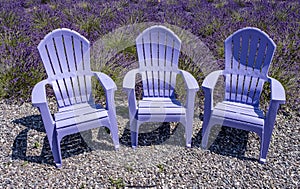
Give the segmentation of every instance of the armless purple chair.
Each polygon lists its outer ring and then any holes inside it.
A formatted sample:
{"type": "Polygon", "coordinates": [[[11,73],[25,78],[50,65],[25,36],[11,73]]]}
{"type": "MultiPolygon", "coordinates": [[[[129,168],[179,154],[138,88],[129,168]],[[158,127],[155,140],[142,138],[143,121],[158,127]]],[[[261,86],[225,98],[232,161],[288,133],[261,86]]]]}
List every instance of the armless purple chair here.
{"type": "Polygon", "coordinates": [[[206,77],[202,85],[205,95],[205,101],[204,118],[202,134],[202,148],[209,148],[208,142],[209,134],[212,127],[216,124],[220,124],[226,126],[255,132],[259,135],[261,144],[260,155],[260,162],[265,163],[277,112],[280,104],[285,104],[285,91],[280,82],[268,76],[268,71],[276,46],[273,41],[267,34],[256,28],[249,27],[238,30],[225,40],[225,70],[214,71],[206,77]],[[225,77],[225,97],[224,101],[220,102],[213,106],[213,90],[218,78],[221,74],[225,77]],[[271,83],[271,99],[268,110],[265,115],[259,107],[260,96],[265,82],[271,83]]]}
{"type": "Polygon", "coordinates": [[[185,126],[186,140],[186,146],[191,147],[192,130],[194,111],[194,103],[195,95],[199,88],[198,83],[191,74],[185,71],[178,69],[178,62],[180,53],[181,41],[171,30],[163,26],[153,26],[143,31],[137,38],[136,42],[139,64],[139,68],[129,71],[126,75],[123,82],[123,87],[128,93],[129,112],[130,122],[132,147],[136,148],[138,144],[138,130],[140,125],[145,122],[180,122],[185,126]],[[181,75],[185,81],[187,93],[187,97],[185,105],[181,105],[180,102],[175,99],[175,87],[177,74],[181,75]],[[137,103],[135,92],[135,81],[137,73],[142,76],[143,94],[142,100],[137,103]]]}
{"type": "Polygon", "coordinates": [[[90,45],[89,41],[78,33],[69,29],[57,29],[49,33],[38,45],[38,49],[44,65],[48,78],[36,84],[32,92],[32,104],[39,109],[45,128],[48,139],[56,165],[59,169],[62,165],[62,160],[60,146],[60,142],[64,136],[76,133],[97,127],[104,126],[110,129],[115,148],[119,148],[118,128],[116,118],[116,114],[114,100],[114,93],[116,86],[110,77],[100,72],[92,72],[90,68],[90,45]],[[97,104],[95,104],[92,96],[91,81],[92,76],[96,76],[104,89],[106,96],[106,107],[104,108],[97,104]],[[58,112],[54,114],[54,119],[50,112],[46,98],[46,92],[45,88],[48,83],[52,87],[58,104],[58,112]]]}

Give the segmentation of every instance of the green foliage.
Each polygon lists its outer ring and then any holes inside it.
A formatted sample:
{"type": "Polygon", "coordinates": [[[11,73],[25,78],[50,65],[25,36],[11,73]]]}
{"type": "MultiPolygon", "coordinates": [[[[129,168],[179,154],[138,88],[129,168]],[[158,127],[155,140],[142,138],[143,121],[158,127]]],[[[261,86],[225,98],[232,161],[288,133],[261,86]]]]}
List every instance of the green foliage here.
{"type": "Polygon", "coordinates": [[[86,186],[82,183],[79,188],[80,189],[84,189],[85,187],[86,186]]]}
{"type": "Polygon", "coordinates": [[[235,2],[241,7],[245,7],[246,5],[244,0],[234,0],[234,2],[235,2]]]}
{"type": "Polygon", "coordinates": [[[225,50],[224,47],[224,42],[222,41],[218,41],[217,44],[217,53],[218,57],[216,58],[221,59],[225,58],[224,57],[225,50]]]}
{"type": "Polygon", "coordinates": [[[109,179],[112,185],[118,189],[121,188],[125,187],[125,184],[122,178],[114,179],[111,177],[109,177],[109,179]]]}
{"type": "Polygon", "coordinates": [[[28,161],[24,161],[22,164],[22,166],[27,166],[28,165],[28,161]]]}
{"type": "Polygon", "coordinates": [[[101,18],[97,17],[92,15],[93,16],[87,17],[89,18],[84,19],[78,16],[76,22],[77,20],[77,23],[80,29],[86,31],[89,36],[92,32],[101,30],[100,24],[101,22],[101,18]]]}
{"type": "MultiPolygon", "coordinates": [[[[93,96],[96,102],[101,104],[104,105],[105,101],[105,91],[102,86],[98,79],[96,77],[92,77],[92,90],[93,96]]],[[[120,71],[121,73],[121,68],[119,67],[114,67],[114,65],[111,64],[103,66],[100,71],[103,73],[107,74],[115,83],[119,83],[122,82],[123,77],[122,79],[119,75],[120,71]]]]}
{"type": "Polygon", "coordinates": [[[222,25],[222,23],[217,19],[219,18],[213,18],[213,19],[210,23],[206,24],[204,28],[201,28],[199,32],[201,36],[202,35],[204,37],[212,36],[216,31],[220,31],[219,30],[222,25]]]}
{"type": "MultiPolygon", "coordinates": [[[[20,100],[24,100],[28,99],[28,96],[31,95],[32,90],[33,86],[44,78],[44,73],[40,70],[31,66],[26,72],[21,72],[22,68],[18,67],[12,67],[7,69],[1,74],[0,75],[0,97],[3,98],[10,98],[17,95],[19,96],[20,100]],[[17,76],[16,78],[16,74],[18,74],[17,76]]],[[[23,64],[25,67],[25,62],[23,64]]]]}
{"type": "Polygon", "coordinates": [[[51,17],[50,15],[46,14],[42,11],[38,10],[36,10],[32,13],[33,15],[34,28],[42,30],[43,29],[50,26],[54,29],[59,28],[61,21],[59,17],[55,16],[51,17]]]}
{"type": "MultiPolygon", "coordinates": [[[[299,69],[299,14],[299,3],[295,1],[249,1],[235,0],[231,1],[213,0],[199,1],[195,0],[183,1],[169,1],[161,0],[137,1],[119,0],[110,2],[94,1],[63,1],[37,0],[15,1],[11,0],[1,4],[0,17],[0,98],[10,98],[20,101],[24,99],[29,100],[33,86],[45,77],[40,58],[36,48],[40,40],[51,30],[61,27],[67,27],[80,33],[93,43],[100,37],[124,25],[143,22],[169,23],[190,31],[198,36],[209,48],[214,56],[221,62],[224,57],[224,40],[236,30],[248,26],[257,27],[269,34],[276,44],[277,48],[270,71],[270,76],[277,78],[285,87],[289,106],[299,106],[299,81],[295,79],[299,69]]],[[[120,73],[125,70],[133,58],[137,59],[135,46],[132,46],[134,39],[129,39],[121,33],[105,40],[105,48],[116,50],[120,54],[125,55],[120,59],[114,57],[112,61],[102,69],[95,69],[108,74],[117,83],[122,83],[120,73]]],[[[180,56],[179,68],[189,71],[197,80],[199,84],[204,80],[199,67],[186,57],[180,56]]],[[[103,100],[104,92],[99,82],[95,81],[95,90],[103,100]]],[[[143,91],[138,87],[139,94],[143,91]]]]}
{"type": "Polygon", "coordinates": [[[158,168],[160,173],[164,172],[164,168],[165,169],[163,164],[158,164],[157,167],[158,168]]]}
{"type": "Polygon", "coordinates": [[[192,59],[187,56],[183,54],[181,54],[179,58],[179,66],[178,64],[179,69],[185,70],[186,71],[193,75],[193,77],[199,82],[197,83],[202,83],[203,79],[204,79],[204,75],[200,68],[196,63],[192,61],[192,59]]]}
{"type": "MultiPolygon", "coordinates": [[[[1,54],[0,57],[7,59],[9,58],[13,58],[14,60],[14,57],[9,57],[12,55],[10,51],[11,48],[15,48],[21,43],[28,43],[30,40],[31,39],[27,36],[22,35],[22,33],[18,31],[16,32],[10,31],[8,32],[0,32],[0,45],[6,46],[5,47],[5,54],[1,54]]],[[[1,63],[4,61],[0,59],[1,63]]]]}
{"type": "Polygon", "coordinates": [[[130,46],[124,49],[123,52],[126,54],[130,54],[135,56],[137,54],[136,45],[132,46],[130,46]]]}
{"type": "Polygon", "coordinates": [[[217,8],[223,8],[225,6],[225,2],[221,2],[219,3],[218,3],[214,6],[217,8]]]}
{"type": "Polygon", "coordinates": [[[92,89],[93,97],[96,103],[100,104],[104,104],[105,100],[105,92],[99,81],[96,77],[92,77],[92,89]]]}
{"type": "Polygon", "coordinates": [[[8,11],[2,10],[0,13],[0,18],[3,18],[1,19],[0,19],[2,23],[0,23],[0,25],[8,27],[8,28],[12,28],[19,24],[20,20],[18,19],[20,19],[18,15],[16,15],[16,13],[12,11],[8,11]]]}
{"type": "Polygon", "coordinates": [[[231,17],[234,22],[243,22],[244,20],[244,19],[239,12],[232,10],[231,13],[231,17]]]}
{"type": "Polygon", "coordinates": [[[125,167],[128,172],[133,172],[134,170],[132,166],[132,165],[127,164],[125,167]]]}
{"type": "Polygon", "coordinates": [[[46,4],[50,2],[50,0],[41,0],[42,5],[43,4],[46,4]]]}
{"type": "Polygon", "coordinates": [[[286,10],[277,10],[275,13],[275,17],[280,21],[287,21],[288,17],[288,12],[287,14],[286,10]]]}
{"type": "Polygon", "coordinates": [[[38,148],[42,145],[38,142],[35,142],[34,144],[34,148],[38,148]]]}
{"type": "Polygon", "coordinates": [[[106,133],[109,134],[110,134],[110,129],[106,127],[104,127],[106,133]]]}
{"type": "Polygon", "coordinates": [[[91,5],[87,2],[81,2],[77,5],[82,8],[86,11],[91,11],[91,5]]]}

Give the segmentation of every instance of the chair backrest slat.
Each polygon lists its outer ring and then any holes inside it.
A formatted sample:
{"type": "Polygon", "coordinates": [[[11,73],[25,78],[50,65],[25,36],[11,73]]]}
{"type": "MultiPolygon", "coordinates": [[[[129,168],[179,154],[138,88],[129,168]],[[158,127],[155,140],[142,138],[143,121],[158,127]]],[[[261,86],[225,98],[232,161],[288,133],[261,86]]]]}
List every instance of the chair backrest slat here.
{"type": "MultiPolygon", "coordinates": [[[[77,71],[75,63],[74,49],[73,36],[69,35],[64,35],[64,41],[66,52],[68,63],[69,69],[71,73],[76,73],[77,71]]],[[[70,80],[70,93],[68,93],[73,95],[70,95],[70,100],[72,104],[74,104],[81,101],[80,96],[80,94],[78,88],[78,81],[77,77],[71,77],[70,80]]]]}
{"type": "MultiPolygon", "coordinates": [[[[158,32],[151,32],[150,34],[150,38],[151,44],[150,42],[151,48],[151,55],[152,65],[153,67],[157,67],[159,66],[158,57],[159,57],[158,53],[159,47],[158,48],[159,42],[159,36],[158,32]]],[[[152,71],[153,77],[153,88],[154,96],[159,96],[159,72],[158,70],[154,70],[152,71]]]]}
{"type": "Polygon", "coordinates": [[[240,102],[253,105],[258,106],[260,96],[264,83],[267,79],[267,75],[268,71],[276,46],[274,42],[269,37],[267,34],[257,28],[247,27],[239,30],[230,36],[225,40],[225,64],[226,82],[225,99],[231,101],[240,102]]]}
{"type": "Polygon", "coordinates": [[[138,36],[136,40],[137,50],[139,61],[139,68],[142,76],[143,86],[143,97],[153,97],[157,96],[162,97],[170,97],[174,96],[174,91],[176,82],[176,78],[178,71],[178,62],[180,53],[181,41],[172,31],[167,28],[163,26],[152,26],[144,31],[138,36]]]}
{"type": "MultiPolygon", "coordinates": [[[[69,65],[66,53],[65,42],[64,36],[63,35],[59,36],[59,34],[57,37],[53,37],[54,42],[56,49],[58,57],[58,60],[63,74],[65,71],[69,71],[69,65]]],[[[68,77],[64,78],[60,81],[60,87],[63,88],[62,91],[63,98],[65,101],[65,105],[67,105],[74,104],[75,102],[73,91],[71,83],[71,79],[68,77]]]]}
{"type": "Polygon", "coordinates": [[[145,67],[146,76],[145,81],[143,78],[143,81],[147,82],[147,87],[149,97],[150,96],[154,96],[153,89],[153,83],[152,70],[148,68],[152,68],[151,45],[150,33],[147,33],[147,35],[144,35],[143,39],[144,45],[144,49],[145,67]]]}
{"type": "MultiPolygon", "coordinates": [[[[82,44],[81,40],[76,37],[75,36],[73,40],[74,46],[75,58],[75,62],[77,70],[77,72],[83,72],[84,68],[83,59],[84,54],[83,56],[82,44]]],[[[80,74],[80,75],[77,76],[79,87],[79,91],[82,103],[87,101],[87,98],[85,90],[85,85],[84,76],[80,74]]]]}
{"type": "Polygon", "coordinates": [[[159,59],[158,61],[159,65],[159,96],[163,97],[165,93],[164,89],[165,83],[165,68],[166,52],[165,44],[166,40],[166,33],[164,32],[159,32],[159,44],[158,42],[159,48],[159,53],[158,51],[159,59]]]}
{"type": "MultiPolygon", "coordinates": [[[[45,44],[46,52],[47,50],[47,56],[49,57],[50,63],[52,67],[53,73],[54,74],[53,76],[57,75],[61,75],[63,74],[63,70],[62,66],[63,62],[63,58],[60,58],[60,54],[64,53],[63,52],[58,51],[62,49],[58,49],[59,44],[60,46],[59,40],[62,40],[62,36],[56,35],[55,34],[50,37],[47,44],[45,44]]],[[[52,83],[57,86],[53,88],[55,93],[58,93],[57,96],[59,102],[62,102],[61,105],[70,105],[70,100],[69,102],[67,91],[64,80],[63,79],[59,79],[56,81],[52,83]]]]}
{"type": "Polygon", "coordinates": [[[39,51],[47,73],[48,77],[52,82],[52,86],[58,102],[59,107],[68,106],[72,104],[80,103],[89,101],[91,96],[91,76],[86,76],[87,72],[89,75],[91,71],[90,69],[89,48],[89,41],[78,33],[74,31],[67,29],[63,28],[61,29],[57,29],[46,35],[44,39],[40,43],[38,47],[39,51]]]}
{"type": "MultiPolygon", "coordinates": [[[[139,57],[139,65],[140,69],[145,70],[146,64],[144,53],[144,45],[143,40],[141,43],[137,44],[136,43],[137,48],[137,52],[139,57]]],[[[142,82],[144,95],[146,96],[150,95],[148,93],[148,85],[147,80],[145,80],[143,79],[142,82]]],[[[147,78],[145,72],[141,72],[142,78],[146,78],[147,78]]]]}

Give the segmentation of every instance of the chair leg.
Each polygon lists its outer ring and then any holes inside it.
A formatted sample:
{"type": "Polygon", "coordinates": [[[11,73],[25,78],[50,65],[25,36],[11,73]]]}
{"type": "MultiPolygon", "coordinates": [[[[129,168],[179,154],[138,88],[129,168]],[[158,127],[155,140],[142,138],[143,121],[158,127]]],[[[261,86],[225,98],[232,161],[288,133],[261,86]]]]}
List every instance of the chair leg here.
{"type": "Polygon", "coordinates": [[[131,138],[131,142],[133,150],[134,149],[138,146],[138,134],[139,124],[137,120],[136,119],[132,119],[130,122],[131,138]]]}
{"type": "Polygon", "coordinates": [[[208,149],[208,138],[210,133],[211,127],[206,127],[205,131],[206,132],[202,133],[202,140],[201,144],[203,149],[208,149]]]}
{"type": "Polygon", "coordinates": [[[51,148],[54,159],[54,161],[56,165],[57,168],[61,168],[62,166],[62,159],[61,152],[60,141],[60,137],[55,133],[53,136],[53,140],[51,141],[49,141],[49,143],[52,142],[52,144],[51,148]]]}
{"type": "Polygon", "coordinates": [[[202,131],[201,135],[202,133],[202,138],[203,138],[206,132],[208,125],[208,124],[210,120],[210,116],[209,118],[205,117],[204,118],[202,126],[202,131]]]}
{"type": "Polygon", "coordinates": [[[279,103],[275,103],[271,101],[269,109],[267,113],[264,127],[263,131],[261,134],[261,144],[260,161],[261,163],[265,163],[271,139],[276,117],[278,108],[279,108],[279,103]]]}
{"type": "Polygon", "coordinates": [[[266,163],[266,159],[270,143],[272,134],[272,131],[266,131],[265,129],[264,133],[262,133],[261,141],[260,152],[260,163],[266,163]]]}
{"type": "Polygon", "coordinates": [[[186,124],[185,125],[186,141],[186,147],[191,148],[192,139],[192,135],[193,127],[192,129],[193,125],[192,126],[193,122],[192,120],[187,120],[186,124]]]}
{"type": "Polygon", "coordinates": [[[118,150],[120,146],[119,143],[118,127],[116,118],[112,116],[110,119],[110,129],[113,142],[116,150],[118,150]]]}
{"type": "Polygon", "coordinates": [[[115,148],[115,150],[118,150],[120,146],[119,143],[118,131],[116,129],[112,129],[111,134],[112,134],[112,138],[115,148]]]}
{"type": "Polygon", "coordinates": [[[203,149],[207,149],[208,139],[210,133],[210,129],[211,129],[209,125],[210,120],[209,119],[205,119],[203,122],[202,127],[202,140],[201,144],[203,149]]]}
{"type": "MultiPolygon", "coordinates": [[[[203,123],[203,127],[205,130],[206,131],[202,133],[202,148],[204,149],[208,149],[212,144],[215,138],[210,138],[210,133],[213,126],[218,125],[222,125],[222,121],[216,120],[212,118],[208,121],[208,123],[206,127],[203,123]]],[[[217,135],[214,136],[217,137],[217,135]]]]}
{"type": "Polygon", "coordinates": [[[212,144],[217,137],[219,132],[221,131],[221,127],[223,124],[224,120],[219,118],[215,119],[214,117],[211,117],[207,123],[208,123],[206,127],[203,123],[203,129],[204,127],[205,131],[206,132],[202,133],[202,148],[204,149],[208,149],[212,144]],[[215,131],[212,136],[210,136],[211,130],[214,126],[214,131],[215,131]],[[217,126],[219,127],[216,127],[217,126]]]}

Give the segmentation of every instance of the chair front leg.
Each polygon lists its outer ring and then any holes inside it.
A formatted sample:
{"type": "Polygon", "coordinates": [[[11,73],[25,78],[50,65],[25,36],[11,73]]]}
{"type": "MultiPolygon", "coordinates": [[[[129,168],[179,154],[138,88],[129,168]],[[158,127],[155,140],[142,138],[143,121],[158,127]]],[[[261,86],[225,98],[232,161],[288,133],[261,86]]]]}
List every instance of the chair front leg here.
{"type": "Polygon", "coordinates": [[[130,129],[131,139],[131,143],[133,150],[134,148],[135,150],[138,145],[138,131],[139,127],[138,120],[134,118],[135,119],[130,120],[130,129]]]}
{"type": "Polygon", "coordinates": [[[192,139],[193,126],[194,110],[195,109],[194,105],[195,97],[197,91],[195,90],[188,90],[186,102],[186,123],[185,127],[186,139],[186,147],[190,148],[191,147],[192,139]]]}
{"type": "MultiPolygon", "coordinates": [[[[62,162],[61,149],[60,140],[61,142],[61,137],[59,136],[58,135],[57,131],[54,131],[52,140],[51,145],[52,147],[51,148],[54,159],[54,161],[56,165],[57,168],[61,168],[62,166],[62,162]]],[[[50,141],[49,142],[50,144],[50,141]]]]}
{"type": "Polygon", "coordinates": [[[260,161],[261,163],[265,163],[272,135],[272,133],[274,126],[278,109],[280,104],[277,102],[271,101],[268,112],[267,113],[264,125],[263,132],[261,138],[260,157],[260,161]]]}
{"type": "Polygon", "coordinates": [[[203,88],[204,90],[205,99],[204,100],[204,114],[202,128],[202,137],[204,137],[207,127],[209,123],[212,111],[213,100],[212,91],[211,89],[203,88]]]}
{"type": "Polygon", "coordinates": [[[128,101],[129,107],[128,105],[129,111],[130,128],[131,138],[132,148],[136,148],[138,144],[138,121],[136,115],[137,117],[137,111],[136,98],[134,89],[131,89],[127,91],[128,93],[128,101]]]}
{"type": "Polygon", "coordinates": [[[110,122],[110,129],[113,142],[116,150],[119,149],[119,143],[118,126],[116,116],[116,110],[114,98],[114,90],[112,89],[107,91],[106,92],[106,109],[107,109],[110,122]]]}

